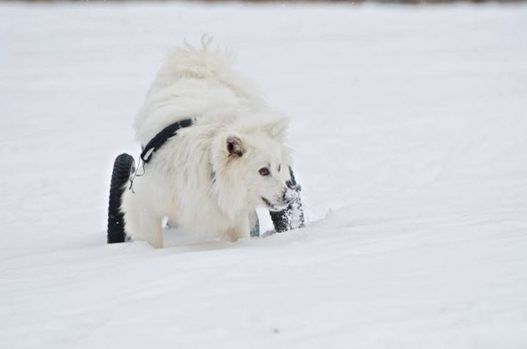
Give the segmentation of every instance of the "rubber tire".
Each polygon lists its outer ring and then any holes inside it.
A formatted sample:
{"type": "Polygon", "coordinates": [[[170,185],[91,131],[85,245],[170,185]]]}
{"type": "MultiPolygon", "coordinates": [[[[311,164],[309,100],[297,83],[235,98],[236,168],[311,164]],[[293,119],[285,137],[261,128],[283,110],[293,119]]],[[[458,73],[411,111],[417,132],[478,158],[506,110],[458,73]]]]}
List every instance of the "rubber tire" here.
{"type": "Polygon", "coordinates": [[[274,212],[272,211],[269,212],[276,232],[281,233],[289,230],[301,228],[305,226],[305,221],[302,202],[299,197],[295,202],[291,203],[287,208],[281,211],[274,212]]]}
{"type": "MultiPolygon", "coordinates": [[[[279,233],[284,232],[289,230],[301,228],[305,226],[305,218],[303,210],[303,205],[299,194],[297,199],[288,205],[288,207],[281,211],[274,212],[270,210],[270,215],[276,232],[279,233]]],[[[290,174],[290,179],[288,182],[288,186],[299,192],[301,191],[301,187],[297,184],[292,168],[289,168],[290,174]]]]}
{"type": "Polygon", "coordinates": [[[134,168],[135,164],[134,159],[131,155],[124,153],[118,156],[115,160],[111,179],[109,199],[108,210],[107,235],[107,240],[108,244],[126,242],[126,236],[124,219],[124,215],[120,208],[122,195],[130,178],[131,173],[135,170],[134,168]]]}

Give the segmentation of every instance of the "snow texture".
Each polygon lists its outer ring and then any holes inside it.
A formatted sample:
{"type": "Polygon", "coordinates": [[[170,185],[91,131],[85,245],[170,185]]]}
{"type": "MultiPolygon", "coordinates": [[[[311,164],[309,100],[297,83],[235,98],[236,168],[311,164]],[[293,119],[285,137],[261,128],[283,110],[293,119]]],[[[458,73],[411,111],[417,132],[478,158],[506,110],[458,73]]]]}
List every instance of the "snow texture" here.
{"type": "MultiPolygon", "coordinates": [[[[527,5],[376,6],[326,5],[303,6],[174,4],[162,3],[62,4],[0,4],[0,227],[0,348],[527,348],[527,5]],[[308,224],[305,229],[234,243],[173,238],[171,247],[156,250],[143,243],[105,244],[107,194],[113,160],[120,152],[140,153],[130,127],[164,55],[186,38],[195,44],[205,31],[236,53],[239,69],[257,82],[271,104],[292,117],[289,143],[295,152],[295,175],[302,186],[308,224]]],[[[271,229],[270,219],[261,214],[262,231],[271,229]]]]}

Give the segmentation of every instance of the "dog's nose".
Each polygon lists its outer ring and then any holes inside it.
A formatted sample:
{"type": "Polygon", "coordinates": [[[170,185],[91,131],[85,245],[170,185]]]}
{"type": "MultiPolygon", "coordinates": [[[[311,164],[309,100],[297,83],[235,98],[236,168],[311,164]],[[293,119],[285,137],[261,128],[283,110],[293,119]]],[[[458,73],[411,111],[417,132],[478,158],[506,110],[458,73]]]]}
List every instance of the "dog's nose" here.
{"type": "Polygon", "coordinates": [[[292,180],[288,180],[287,182],[286,180],[286,186],[290,189],[295,191],[299,191],[301,190],[301,186],[297,184],[293,181],[292,180]]]}

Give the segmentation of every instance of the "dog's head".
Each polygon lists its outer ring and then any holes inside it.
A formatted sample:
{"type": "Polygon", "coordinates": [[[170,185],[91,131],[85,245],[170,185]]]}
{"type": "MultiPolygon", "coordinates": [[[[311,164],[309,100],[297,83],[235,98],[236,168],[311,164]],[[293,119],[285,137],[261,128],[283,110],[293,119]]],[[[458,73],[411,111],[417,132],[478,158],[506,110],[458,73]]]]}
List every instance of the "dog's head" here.
{"type": "Polygon", "coordinates": [[[224,200],[232,200],[227,204],[236,205],[239,201],[240,205],[247,204],[255,207],[260,206],[265,207],[272,211],[278,211],[284,209],[298,194],[291,186],[290,159],[289,150],[284,144],[285,132],[289,123],[286,118],[275,118],[270,121],[262,122],[249,122],[231,129],[227,129],[218,136],[215,148],[220,151],[214,155],[213,165],[218,181],[220,181],[218,190],[226,193],[224,200]]]}

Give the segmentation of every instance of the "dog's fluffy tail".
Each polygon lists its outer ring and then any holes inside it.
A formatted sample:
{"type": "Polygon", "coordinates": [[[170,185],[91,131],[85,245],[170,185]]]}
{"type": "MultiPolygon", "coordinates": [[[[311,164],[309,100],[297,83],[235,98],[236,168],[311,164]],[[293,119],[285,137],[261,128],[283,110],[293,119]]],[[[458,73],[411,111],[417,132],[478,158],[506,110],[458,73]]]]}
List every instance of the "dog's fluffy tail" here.
{"type": "Polygon", "coordinates": [[[169,54],[153,82],[147,95],[144,106],[136,117],[135,126],[137,137],[142,144],[146,144],[155,134],[171,123],[192,116],[199,116],[210,107],[210,103],[217,105],[221,103],[225,103],[230,106],[263,109],[267,107],[262,95],[249,80],[231,68],[234,59],[232,54],[213,45],[211,37],[204,35],[201,40],[201,46],[195,47],[186,43],[169,54]],[[219,83],[220,84],[209,84],[209,79],[219,83]],[[222,97],[226,95],[232,97],[227,101],[222,97]]]}
{"type": "Polygon", "coordinates": [[[193,46],[186,41],[183,47],[178,48],[169,54],[159,73],[157,78],[166,79],[173,82],[179,78],[186,77],[201,79],[214,78],[229,70],[234,60],[232,54],[225,50],[220,50],[217,46],[213,47],[213,38],[207,35],[203,35],[201,39],[201,46],[197,47],[193,46]]]}

